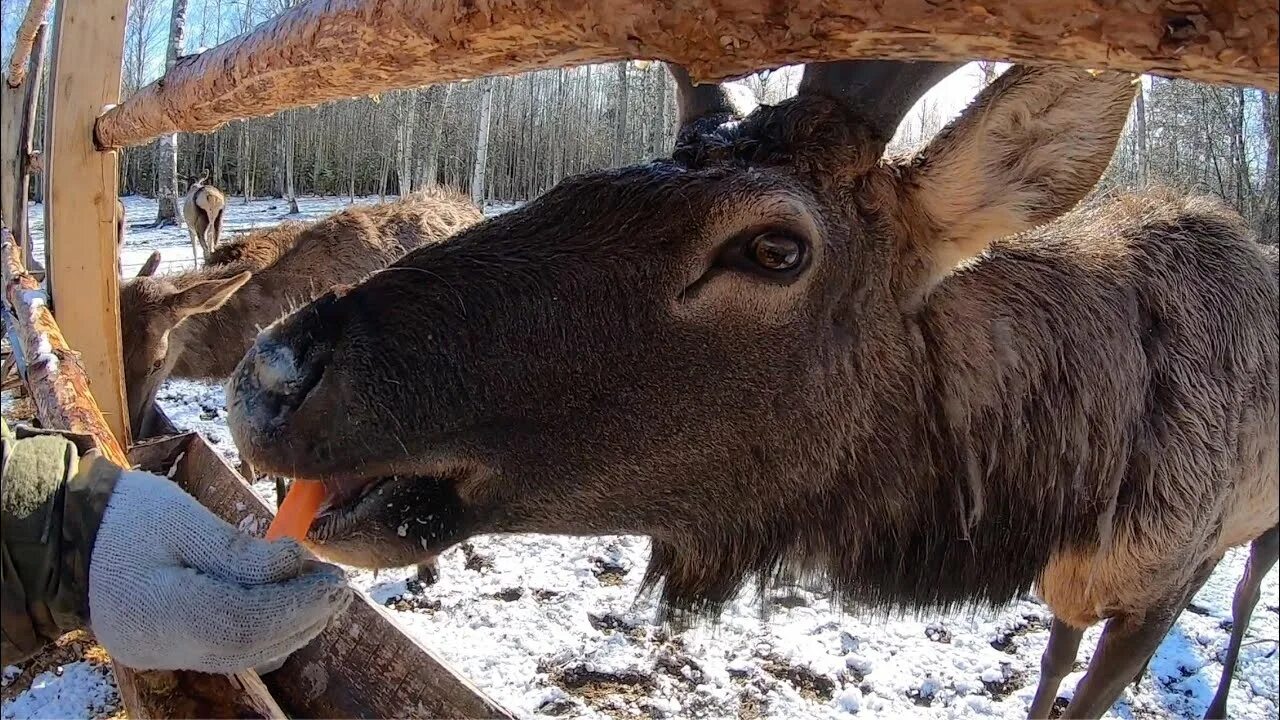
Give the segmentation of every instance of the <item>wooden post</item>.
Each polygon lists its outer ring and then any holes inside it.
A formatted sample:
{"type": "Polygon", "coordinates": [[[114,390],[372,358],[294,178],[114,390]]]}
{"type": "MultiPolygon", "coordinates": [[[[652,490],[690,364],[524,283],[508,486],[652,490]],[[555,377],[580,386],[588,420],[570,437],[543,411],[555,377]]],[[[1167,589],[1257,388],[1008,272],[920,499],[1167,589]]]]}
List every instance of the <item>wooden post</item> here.
{"type": "Polygon", "coordinates": [[[97,151],[91,129],[102,109],[119,101],[127,0],[58,3],[53,32],[53,55],[48,100],[45,151],[45,227],[49,280],[54,308],[67,341],[82,354],[92,391],[114,436],[127,448],[130,442],[128,414],[125,400],[119,314],[118,242],[116,237],[117,153],[97,151]]]}
{"type": "MultiPolygon", "coordinates": [[[[0,265],[3,271],[4,316],[18,342],[10,349],[25,369],[25,379],[43,426],[88,435],[105,458],[124,468],[132,465],[94,400],[80,355],[70,348],[47,305],[46,298],[38,283],[22,265],[19,248],[10,230],[0,227],[0,265]]],[[[265,718],[282,720],[286,717],[256,673],[247,670],[230,676],[181,671],[140,672],[112,662],[122,701],[130,718],[206,717],[213,718],[265,718]]]]}
{"type": "Polygon", "coordinates": [[[45,37],[47,25],[42,23],[36,28],[33,40],[34,50],[30,53],[27,65],[23,68],[26,79],[15,86],[13,74],[0,87],[0,212],[0,217],[16,236],[23,249],[25,266],[33,272],[43,273],[43,265],[36,261],[28,228],[27,205],[30,177],[34,170],[31,161],[41,75],[45,56],[45,37]]]}

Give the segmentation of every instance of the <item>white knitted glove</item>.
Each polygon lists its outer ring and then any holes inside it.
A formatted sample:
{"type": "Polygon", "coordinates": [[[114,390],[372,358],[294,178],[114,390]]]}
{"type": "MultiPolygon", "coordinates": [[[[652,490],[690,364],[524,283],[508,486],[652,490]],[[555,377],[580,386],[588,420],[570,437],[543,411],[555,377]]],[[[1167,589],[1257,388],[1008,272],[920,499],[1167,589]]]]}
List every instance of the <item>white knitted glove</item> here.
{"type": "Polygon", "coordinates": [[[89,567],[90,624],[98,640],[114,658],[137,669],[179,669],[229,673],[283,658],[319,635],[331,617],[345,607],[353,595],[340,568],[314,560],[295,540],[267,541],[244,534],[211,513],[170,480],[144,472],[126,471],[120,476],[99,528],[89,567]]]}

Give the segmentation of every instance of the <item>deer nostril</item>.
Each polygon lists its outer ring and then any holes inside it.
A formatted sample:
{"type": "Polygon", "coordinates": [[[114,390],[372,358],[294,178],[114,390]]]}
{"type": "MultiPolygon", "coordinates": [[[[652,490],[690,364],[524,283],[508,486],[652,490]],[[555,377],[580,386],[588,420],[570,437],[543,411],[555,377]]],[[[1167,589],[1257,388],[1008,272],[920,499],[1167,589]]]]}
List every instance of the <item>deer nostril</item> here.
{"type": "Polygon", "coordinates": [[[260,338],[257,345],[252,368],[254,381],[261,390],[280,395],[290,394],[298,383],[299,374],[293,351],[290,347],[269,341],[264,343],[260,338]]]}

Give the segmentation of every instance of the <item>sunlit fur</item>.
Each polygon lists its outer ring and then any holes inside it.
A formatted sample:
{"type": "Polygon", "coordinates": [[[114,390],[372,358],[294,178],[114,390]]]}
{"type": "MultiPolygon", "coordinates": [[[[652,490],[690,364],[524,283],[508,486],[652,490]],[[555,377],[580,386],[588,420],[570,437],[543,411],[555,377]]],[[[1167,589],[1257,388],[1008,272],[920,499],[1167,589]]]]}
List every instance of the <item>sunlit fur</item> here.
{"type": "Polygon", "coordinates": [[[405,564],[479,532],[642,533],[654,541],[648,580],[672,610],[714,612],[750,579],[766,583],[779,573],[826,579],[846,601],[881,609],[1003,605],[1039,583],[1055,615],[1076,626],[1177,604],[1198,567],[1277,524],[1278,309],[1277,256],[1256,243],[1236,214],[1212,201],[1151,192],[1077,206],[1106,169],[1133,96],[1132,77],[1059,68],[1014,68],[982,93],[967,112],[914,157],[885,160],[854,112],[816,93],[684,133],[672,159],[569,179],[532,203],[411,254],[353,288],[326,295],[265,331],[231,380],[230,421],[238,446],[257,464],[339,484],[388,475],[383,494],[355,506],[360,521],[322,539],[321,551],[363,565],[405,564]],[[739,236],[777,227],[810,243],[805,270],[785,281],[716,265],[739,236]]]}

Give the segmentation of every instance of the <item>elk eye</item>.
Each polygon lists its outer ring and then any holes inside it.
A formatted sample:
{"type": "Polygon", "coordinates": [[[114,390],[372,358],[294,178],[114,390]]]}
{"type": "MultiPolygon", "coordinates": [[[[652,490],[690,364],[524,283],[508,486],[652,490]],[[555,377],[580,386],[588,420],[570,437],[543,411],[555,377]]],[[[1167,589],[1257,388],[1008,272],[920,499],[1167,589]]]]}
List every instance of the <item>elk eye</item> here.
{"type": "Polygon", "coordinates": [[[159,371],[163,367],[165,360],[163,357],[153,362],[151,366],[151,371],[154,372],[159,371]]]}
{"type": "Polygon", "coordinates": [[[771,231],[758,234],[750,239],[745,250],[746,257],[760,268],[775,273],[789,272],[797,268],[804,258],[804,243],[792,235],[771,231]]]}

